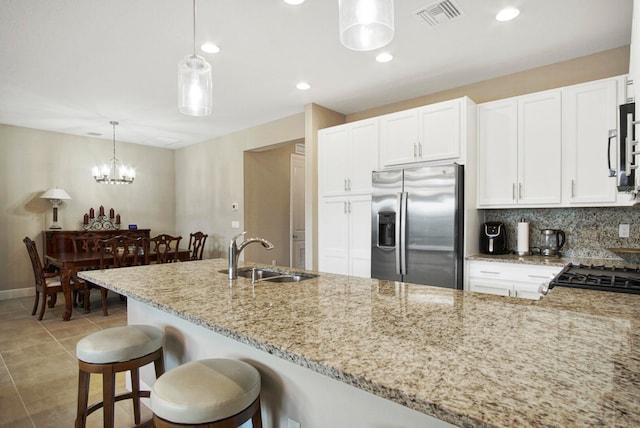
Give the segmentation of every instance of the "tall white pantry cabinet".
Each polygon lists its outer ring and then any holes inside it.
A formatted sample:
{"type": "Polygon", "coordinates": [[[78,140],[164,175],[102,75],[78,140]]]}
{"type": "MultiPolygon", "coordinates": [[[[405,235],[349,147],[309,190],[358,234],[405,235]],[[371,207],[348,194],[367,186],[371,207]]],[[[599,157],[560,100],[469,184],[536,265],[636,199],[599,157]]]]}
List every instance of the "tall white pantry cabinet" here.
{"type": "Polygon", "coordinates": [[[319,220],[318,233],[318,266],[320,271],[362,277],[370,277],[370,261],[371,229],[370,222],[371,200],[371,172],[379,168],[379,124],[377,119],[370,119],[319,130],[318,159],[318,181],[319,193],[318,216],[319,220]]]}

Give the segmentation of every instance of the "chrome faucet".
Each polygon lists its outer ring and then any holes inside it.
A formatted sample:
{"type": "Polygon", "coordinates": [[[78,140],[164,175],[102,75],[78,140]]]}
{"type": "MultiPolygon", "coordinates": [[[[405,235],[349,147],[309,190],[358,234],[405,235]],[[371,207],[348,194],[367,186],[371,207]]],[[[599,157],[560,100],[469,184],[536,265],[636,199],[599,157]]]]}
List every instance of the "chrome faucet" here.
{"type": "Polygon", "coordinates": [[[270,250],[274,248],[273,244],[267,240],[262,238],[258,238],[258,237],[246,239],[238,246],[236,240],[247,233],[245,231],[233,237],[229,244],[228,258],[229,258],[228,276],[229,280],[237,279],[238,267],[238,260],[240,254],[246,246],[252,243],[259,243],[268,250],[270,250]]]}

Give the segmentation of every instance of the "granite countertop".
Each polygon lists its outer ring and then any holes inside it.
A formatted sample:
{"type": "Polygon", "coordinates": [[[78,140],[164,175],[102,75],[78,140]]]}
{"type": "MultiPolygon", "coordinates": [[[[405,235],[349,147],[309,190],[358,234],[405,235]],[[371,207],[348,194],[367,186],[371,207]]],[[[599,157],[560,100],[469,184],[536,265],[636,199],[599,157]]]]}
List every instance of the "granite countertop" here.
{"type": "Polygon", "coordinates": [[[227,260],[207,260],[79,273],[80,277],[294,363],[437,418],[464,427],[640,426],[640,296],[556,287],[540,301],[535,301],[425,286],[328,274],[298,283],[255,283],[241,277],[230,286],[224,270],[227,260]]]}

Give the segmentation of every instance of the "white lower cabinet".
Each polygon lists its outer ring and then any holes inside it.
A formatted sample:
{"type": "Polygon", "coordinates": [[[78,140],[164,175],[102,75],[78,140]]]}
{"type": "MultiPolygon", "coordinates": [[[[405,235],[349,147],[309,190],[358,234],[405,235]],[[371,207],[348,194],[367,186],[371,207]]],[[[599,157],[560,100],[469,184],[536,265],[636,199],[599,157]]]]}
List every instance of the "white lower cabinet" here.
{"type": "Polygon", "coordinates": [[[541,298],[542,287],[548,285],[549,281],[562,270],[562,266],[542,266],[525,264],[479,261],[469,260],[467,266],[468,290],[478,292],[537,300],[541,298]]]}
{"type": "Polygon", "coordinates": [[[370,277],[371,227],[370,223],[371,213],[371,194],[320,198],[318,232],[318,263],[319,271],[338,274],[363,277],[370,277]]]}

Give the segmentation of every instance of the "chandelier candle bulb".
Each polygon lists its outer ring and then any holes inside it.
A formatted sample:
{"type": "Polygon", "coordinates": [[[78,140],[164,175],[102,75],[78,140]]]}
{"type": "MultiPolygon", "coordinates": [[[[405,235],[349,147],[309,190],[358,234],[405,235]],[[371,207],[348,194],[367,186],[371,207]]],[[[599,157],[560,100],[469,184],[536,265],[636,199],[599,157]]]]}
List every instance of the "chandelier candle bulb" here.
{"type": "Polygon", "coordinates": [[[522,217],[518,224],[517,233],[517,249],[518,255],[523,256],[529,254],[529,223],[522,217]]]}

